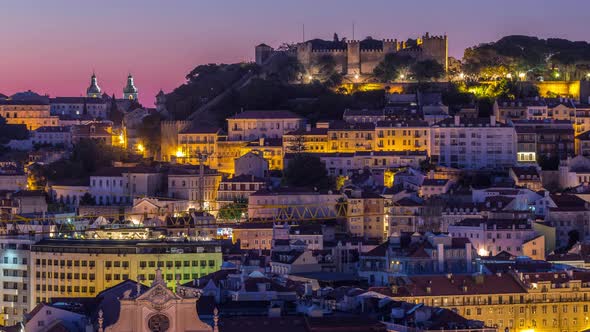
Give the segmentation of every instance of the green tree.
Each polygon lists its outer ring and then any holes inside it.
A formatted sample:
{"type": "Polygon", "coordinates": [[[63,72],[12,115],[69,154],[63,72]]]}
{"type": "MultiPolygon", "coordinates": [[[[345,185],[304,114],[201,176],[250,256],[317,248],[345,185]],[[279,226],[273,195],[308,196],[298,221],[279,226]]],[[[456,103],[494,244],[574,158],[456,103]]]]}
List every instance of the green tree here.
{"type": "Polygon", "coordinates": [[[95,198],[89,193],[85,193],[80,199],[80,205],[88,206],[92,206],[96,204],[95,198]]]}
{"type": "Polygon", "coordinates": [[[289,161],[284,173],[284,178],[285,182],[288,186],[313,188],[322,189],[330,189],[333,185],[333,179],[328,174],[324,164],[317,156],[309,154],[297,154],[289,161]]]}
{"type": "Polygon", "coordinates": [[[240,198],[242,199],[237,199],[233,202],[224,206],[219,209],[218,216],[219,219],[230,220],[239,220],[243,218],[247,212],[248,204],[248,200],[244,198],[240,198]]]}
{"type": "Polygon", "coordinates": [[[443,77],[445,73],[444,67],[439,63],[436,60],[428,59],[426,60],[419,61],[413,64],[410,69],[415,79],[421,82],[425,81],[429,81],[443,77]]]}
{"type": "Polygon", "coordinates": [[[399,78],[400,74],[406,75],[411,65],[415,60],[411,57],[407,55],[402,55],[394,53],[388,53],[384,58],[373,70],[373,75],[378,81],[383,82],[390,82],[395,80],[399,78]]]}
{"type": "Polygon", "coordinates": [[[327,54],[320,57],[317,61],[316,65],[318,69],[317,79],[325,84],[330,87],[338,85],[342,82],[342,74],[337,71],[337,65],[335,60],[333,56],[327,54]]]}

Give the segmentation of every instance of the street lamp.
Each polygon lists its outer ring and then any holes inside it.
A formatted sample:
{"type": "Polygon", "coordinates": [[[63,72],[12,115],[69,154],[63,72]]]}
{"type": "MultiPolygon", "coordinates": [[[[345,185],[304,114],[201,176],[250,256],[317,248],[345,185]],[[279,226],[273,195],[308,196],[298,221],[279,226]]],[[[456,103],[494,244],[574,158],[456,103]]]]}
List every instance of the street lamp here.
{"type": "Polygon", "coordinates": [[[459,76],[459,77],[462,81],[465,77],[465,74],[464,73],[460,73],[459,76]]]}
{"type": "Polygon", "coordinates": [[[518,75],[518,77],[522,80],[524,80],[525,76],[526,78],[526,73],[522,72],[521,71],[518,75]]]}
{"type": "Polygon", "coordinates": [[[506,78],[511,79],[512,79],[512,74],[510,73],[509,72],[506,76],[506,78]]]}
{"type": "Polygon", "coordinates": [[[404,74],[400,74],[399,78],[400,76],[400,79],[404,80],[402,79],[405,79],[405,75],[404,74]]]}
{"type": "Polygon", "coordinates": [[[355,80],[358,80],[359,78],[359,74],[355,74],[354,77],[355,80]]]}

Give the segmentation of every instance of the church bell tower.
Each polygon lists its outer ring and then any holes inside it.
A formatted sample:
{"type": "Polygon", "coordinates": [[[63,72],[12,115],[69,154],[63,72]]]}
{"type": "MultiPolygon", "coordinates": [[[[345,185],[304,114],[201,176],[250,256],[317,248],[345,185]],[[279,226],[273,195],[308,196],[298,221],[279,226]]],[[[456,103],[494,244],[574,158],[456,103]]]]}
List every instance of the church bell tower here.
{"type": "Polygon", "coordinates": [[[138,98],[138,91],[134,84],[134,80],[132,75],[130,74],[129,73],[127,80],[127,84],[123,90],[123,98],[127,100],[137,100],[138,98]]]}

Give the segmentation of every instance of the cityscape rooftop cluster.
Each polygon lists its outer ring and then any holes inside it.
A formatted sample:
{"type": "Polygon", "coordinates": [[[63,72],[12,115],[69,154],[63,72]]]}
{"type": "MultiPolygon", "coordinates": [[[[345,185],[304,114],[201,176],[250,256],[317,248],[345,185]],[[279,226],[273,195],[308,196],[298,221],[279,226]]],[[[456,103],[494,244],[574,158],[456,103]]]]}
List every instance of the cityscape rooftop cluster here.
{"type": "MultiPolygon", "coordinates": [[[[448,37],[426,34],[416,40],[375,40],[315,39],[274,49],[265,43],[254,47],[256,63],[197,66],[177,90],[158,93],[154,109],[139,104],[140,83],[130,73],[118,96],[100,90],[100,75],[93,72],[84,96],[43,96],[32,91],[0,96],[0,331],[306,331],[582,331],[590,329],[590,83],[582,60],[565,67],[555,52],[548,63],[524,70],[495,43],[468,50],[462,63],[448,56],[448,37]],[[474,57],[484,61],[490,49],[503,56],[474,69],[474,57]]],[[[547,52],[558,49],[552,42],[535,39],[547,52]]]]}

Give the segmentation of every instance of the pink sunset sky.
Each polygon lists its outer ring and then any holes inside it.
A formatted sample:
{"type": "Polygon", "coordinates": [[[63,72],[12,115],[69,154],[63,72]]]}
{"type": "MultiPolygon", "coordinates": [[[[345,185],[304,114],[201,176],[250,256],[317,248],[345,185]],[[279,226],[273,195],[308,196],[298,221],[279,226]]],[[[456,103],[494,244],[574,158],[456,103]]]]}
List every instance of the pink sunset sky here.
{"type": "Polygon", "coordinates": [[[375,38],[415,38],[427,31],[433,34],[449,34],[450,55],[461,58],[464,48],[480,43],[492,41],[509,34],[521,34],[582,40],[589,40],[587,15],[590,10],[590,1],[582,0],[509,0],[480,1],[464,0],[417,0],[413,1],[379,0],[354,1],[342,0],[308,0],[288,1],[266,0],[222,0],[218,1],[184,0],[104,0],[98,1],[50,0],[3,1],[0,18],[0,93],[8,95],[29,89],[52,96],[78,96],[84,94],[94,69],[103,91],[120,97],[129,72],[133,73],[143,106],[153,107],[154,97],[161,87],[166,93],[184,82],[185,75],[199,63],[252,61],[255,44],[264,42],[272,46],[302,40],[302,25],[305,24],[306,38],[331,38],[335,31],[342,37],[351,37],[352,22],[356,22],[356,39],[371,35],[375,38]]]}

